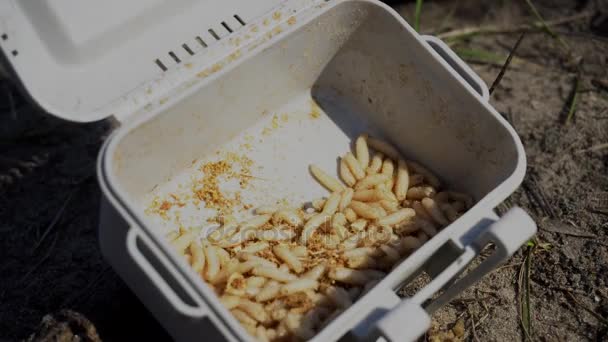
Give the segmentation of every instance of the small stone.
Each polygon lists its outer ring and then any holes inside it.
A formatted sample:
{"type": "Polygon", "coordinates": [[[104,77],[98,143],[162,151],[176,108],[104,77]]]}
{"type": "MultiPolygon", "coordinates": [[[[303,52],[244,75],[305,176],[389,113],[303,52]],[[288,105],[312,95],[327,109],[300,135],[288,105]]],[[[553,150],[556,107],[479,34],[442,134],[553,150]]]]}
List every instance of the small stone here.
{"type": "Polygon", "coordinates": [[[530,103],[531,107],[535,110],[537,110],[541,107],[541,103],[539,101],[534,100],[530,101],[530,103]]]}

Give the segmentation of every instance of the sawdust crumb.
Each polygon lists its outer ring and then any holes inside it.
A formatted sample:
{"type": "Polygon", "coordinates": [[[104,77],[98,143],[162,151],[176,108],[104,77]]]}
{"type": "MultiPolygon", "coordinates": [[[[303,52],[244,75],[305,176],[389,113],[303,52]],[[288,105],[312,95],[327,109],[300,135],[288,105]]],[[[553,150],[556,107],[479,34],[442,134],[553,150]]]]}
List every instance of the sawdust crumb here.
{"type": "Polygon", "coordinates": [[[262,132],[262,136],[263,135],[267,136],[273,133],[273,131],[274,131],[281,127],[279,117],[276,115],[274,115],[269,126],[263,128],[262,132]]]}
{"type": "Polygon", "coordinates": [[[215,72],[220,71],[223,67],[224,66],[220,63],[218,63],[214,64],[211,68],[211,72],[215,72]]]}
{"type": "MultiPolygon", "coordinates": [[[[167,221],[169,211],[175,207],[184,207],[188,201],[198,207],[203,202],[205,208],[215,209],[221,215],[228,215],[232,213],[237,206],[242,207],[242,196],[240,190],[230,194],[221,190],[221,184],[230,180],[236,180],[241,189],[245,189],[250,185],[251,175],[252,160],[246,156],[232,152],[228,152],[223,159],[216,161],[204,163],[199,167],[199,171],[203,174],[202,178],[195,177],[191,179],[190,192],[181,194],[172,193],[163,199],[155,197],[146,211],[149,214],[156,214],[167,221]]],[[[179,212],[174,212],[174,218],[179,221],[179,212]]]]}
{"type": "Polygon", "coordinates": [[[318,119],[321,115],[321,110],[317,103],[313,100],[311,100],[311,110],[309,114],[310,118],[313,119],[318,119]]]}
{"type": "Polygon", "coordinates": [[[459,342],[463,341],[464,333],[464,320],[459,320],[452,329],[448,329],[446,330],[442,329],[436,321],[433,321],[430,329],[428,333],[428,341],[435,342],[459,342]]]}
{"type": "Polygon", "coordinates": [[[241,52],[240,49],[239,49],[234,52],[235,53],[230,54],[228,59],[231,61],[233,61],[237,59],[241,56],[241,52]]]}

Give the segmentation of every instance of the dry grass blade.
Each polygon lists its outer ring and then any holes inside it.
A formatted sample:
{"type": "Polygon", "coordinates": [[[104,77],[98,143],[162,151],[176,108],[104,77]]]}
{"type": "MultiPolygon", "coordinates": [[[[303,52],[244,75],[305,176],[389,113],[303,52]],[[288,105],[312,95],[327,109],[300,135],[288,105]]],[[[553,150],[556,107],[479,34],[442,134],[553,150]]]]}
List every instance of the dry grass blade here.
{"type": "Polygon", "coordinates": [[[415,14],[414,21],[414,27],[417,32],[420,32],[420,19],[423,1],[424,0],[416,0],[415,14]]]}
{"type": "Polygon", "coordinates": [[[477,334],[476,327],[475,317],[473,313],[471,311],[469,307],[467,307],[467,309],[468,313],[471,318],[471,327],[473,338],[474,341],[479,342],[479,339],[477,334]]]}
{"type": "Polygon", "coordinates": [[[540,213],[554,219],[558,216],[555,210],[549,201],[543,187],[538,183],[534,174],[529,173],[529,176],[525,178],[523,183],[523,187],[526,193],[531,198],[542,211],[540,213]]]}
{"type": "Polygon", "coordinates": [[[532,328],[530,300],[530,268],[533,248],[535,247],[529,246],[524,261],[520,270],[518,279],[520,300],[520,322],[527,341],[532,341],[532,328]]]}
{"type": "Polygon", "coordinates": [[[60,208],[57,212],[50,224],[47,227],[45,231],[42,236],[35,245],[33,250],[36,251],[46,238],[51,231],[59,221],[63,214],[63,213],[67,207],[67,205],[72,197],[74,193],[74,191],[72,191],[67,197],[66,199],[60,208]]]}
{"type": "Polygon", "coordinates": [[[567,53],[569,56],[571,53],[570,46],[556,33],[553,31],[538,11],[534,5],[531,0],[526,0],[527,5],[533,14],[541,25],[543,30],[557,40],[562,47],[567,53]]]}
{"type": "Polygon", "coordinates": [[[56,235],[47,252],[27,273],[18,281],[16,286],[14,287],[18,287],[25,283],[28,279],[31,274],[32,274],[43,264],[50,258],[53,252],[56,245],[58,239],[58,235],[56,235]]]}
{"type": "Polygon", "coordinates": [[[495,89],[498,85],[502,79],[506,71],[510,64],[515,52],[518,48],[522,41],[525,36],[525,32],[520,35],[520,36],[516,43],[511,50],[497,77],[492,84],[489,90],[489,93],[492,94],[495,89]]]}
{"type": "Polygon", "coordinates": [[[577,108],[580,90],[580,73],[575,76],[573,91],[568,104],[568,110],[566,115],[564,124],[568,124],[571,120],[573,117],[575,113],[577,108]]]}
{"type": "Polygon", "coordinates": [[[457,48],[453,50],[464,60],[470,62],[487,64],[499,66],[503,66],[506,61],[506,57],[492,52],[477,49],[461,48],[457,48]]]}
{"type": "Polygon", "coordinates": [[[535,30],[543,30],[545,26],[548,27],[552,27],[574,22],[592,17],[593,13],[584,12],[579,14],[554,20],[542,22],[543,21],[536,21],[531,24],[527,24],[509,27],[501,27],[492,25],[479,27],[469,27],[450,31],[438,34],[437,36],[442,39],[461,39],[483,34],[508,34],[522,32],[527,32],[535,30]]]}
{"type": "Polygon", "coordinates": [[[586,149],[579,150],[574,153],[579,154],[580,154],[588,152],[595,152],[600,151],[606,149],[608,149],[608,143],[601,143],[603,144],[598,144],[586,149]]]}
{"type": "Polygon", "coordinates": [[[597,238],[595,234],[586,233],[582,231],[572,223],[566,223],[559,220],[548,220],[541,223],[541,229],[547,231],[559,234],[582,238],[597,238]]]}

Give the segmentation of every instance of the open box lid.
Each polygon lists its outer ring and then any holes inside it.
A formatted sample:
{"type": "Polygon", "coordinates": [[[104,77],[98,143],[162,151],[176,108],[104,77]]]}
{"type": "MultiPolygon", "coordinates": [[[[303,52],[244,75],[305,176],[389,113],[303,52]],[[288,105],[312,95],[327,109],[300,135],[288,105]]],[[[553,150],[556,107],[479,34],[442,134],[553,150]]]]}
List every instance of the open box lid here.
{"type": "Polygon", "coordinates": [[[0,46],[4,55],[4,67],[16,75],[25,90],[39,106],[51,114],[71,121],[88,122],[99,120],[109,116],[124,117],[144,106],[152,95],[153,88],[163,89],[163,82],[173,70],[188,64],[188,60],[205,58],[214,46],[278,4],[283,0],[258,0],[252,1],[230,0],[108,0],[97,2],[74,0],[11,0],[0,2],[0,46]]]}

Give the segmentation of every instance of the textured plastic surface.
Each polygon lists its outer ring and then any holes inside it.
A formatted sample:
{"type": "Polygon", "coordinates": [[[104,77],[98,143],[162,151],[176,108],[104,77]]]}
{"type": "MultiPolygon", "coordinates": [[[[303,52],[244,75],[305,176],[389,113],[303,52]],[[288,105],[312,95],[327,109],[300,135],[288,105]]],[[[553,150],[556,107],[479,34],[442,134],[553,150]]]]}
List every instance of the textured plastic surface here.
{"type": "MultiPolygon", "coordinates": [[[[332,173],[336,173],[336,156],[344,153],[355,136],[364,131],[389,140],[408,158],[421,162],[436,172],[449,187],[473,194],[477,202],[475,206],[401,263],[376,286],[318,334],[316,341],[337,340],[346,335],[354,339],[363,338],[401,302],[394,291],[430,261],[431,257],[448,242],[466,252],[466,259],[475,255],[474,245],[488,229],[488,222],[497,220],[491,210],[519,186],[525,171],[525,154],[516,133],[488,103],[484,84],[468,68],[461,66],[445,46],[432,39],[420,37],[394,10],[377,1],[350,0],[322,2],[296,12],[286,21],[264,27],[259,39],[253,39],[239,46],[240,55],[214,61],[219,67],[204,73],[205,77],[182,88],[176,88],[163,104],[141,113],[121,127],[107,143],[100,161],[100,180],[104,185],[104,193],[117,209],[142,231],[192,287],[214,321],[220,321],[230,334],[243,339],[249,338],[209,288],[167,244],[162,236],[176,224],[150,217],[144,213],[152,198],[189,189],[188,181],[196,174],[198,163],[216,158],[216,151],[244,153],[254,161],[252,188],[242,192],[243,201],[254,206],[269,204],[281,198],[295,204],[327,194],[315,181],[306,170],[313,163],[332,173]],[[240,148],[248,142],[253,146],[245,151],[240,148]]],[[[179,220],[185,226],[200,225],[215,213],[194,206],[181,209],[179,220]]],[[[437,281],[425,293],[443,287],[450,279],[447,275],[459,271],[451,267],[446,274],[438,270],[437,281]]],[[[111,227],[102,225],[100,234],[114,234],[111,227]]],[[[169,331],[179,331],[181,325],[172,320],[169,331]]],[[[159,299],[145,298],[144,303],[159,299]]]]}

